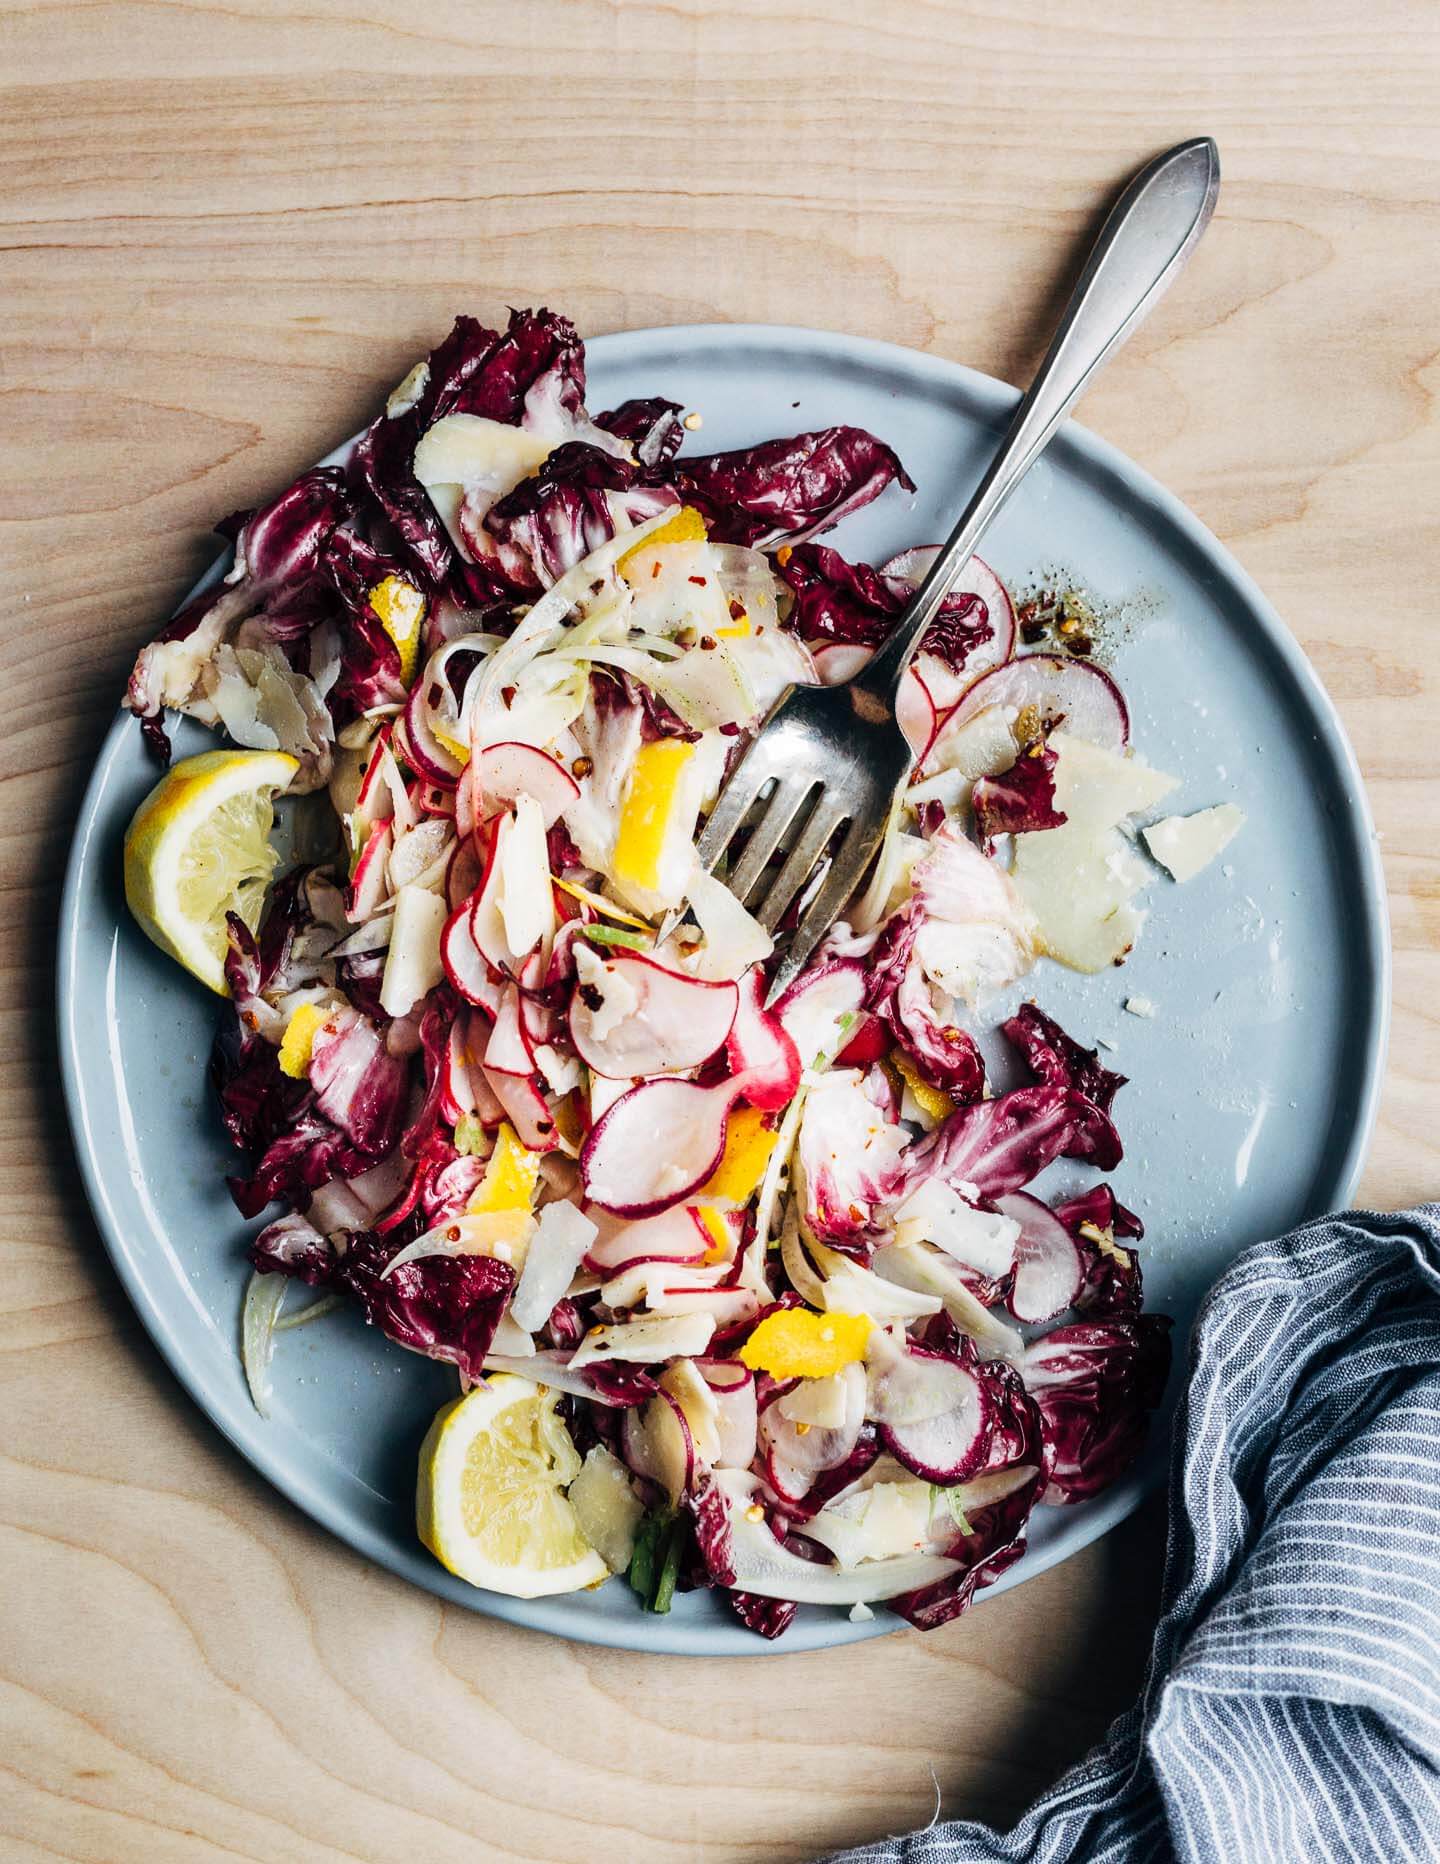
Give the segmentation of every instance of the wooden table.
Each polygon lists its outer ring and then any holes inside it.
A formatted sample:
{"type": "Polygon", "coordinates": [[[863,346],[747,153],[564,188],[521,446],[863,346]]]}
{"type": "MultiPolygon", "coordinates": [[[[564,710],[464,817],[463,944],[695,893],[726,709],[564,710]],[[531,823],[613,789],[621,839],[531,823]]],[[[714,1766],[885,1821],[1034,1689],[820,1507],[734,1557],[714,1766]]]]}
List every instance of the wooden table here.
{"type": "Polygon", "coordinates": [[[264,1487],[180,1396],[119,1293],[81,1198],[56,1090],[51,951],[68,826],[133,649],[209,558],[208,521],[272,489],[354,428],[457,310],[551,301],[590,331],[705,318],[817,322],[933,350],[1006,377],[1029,370],[1070,261],[1115,182],[1153,149],[1203,129],[1220,140],[1227,181],[1202,258],[1085,404],[1085,419],[1165,480],[1225,538],[1287,616],[1342,707],[1385,839],[1396,947],[1394,1053],[1365,1198],[1392,1206],[1434,1191],[1440,1171],[1440,914],[1434,606],[1440,20],[1413,0],[1251,0],[961,4],[680,0],[679,4],[466,0],[148,5],[9,0],[0,11],[3,267],[0,271],[0,577],[4,692],[3,1218],[0,1828],[14,1860],[793,1860],[949,1812],[1006,1820],[1093,1741],[1137,1686],[1163,1558],[1160,1509],[948,1630],[815,1655],[697,1664],[570,1647],[446,1608],[365,1565],[264,1487]]]}

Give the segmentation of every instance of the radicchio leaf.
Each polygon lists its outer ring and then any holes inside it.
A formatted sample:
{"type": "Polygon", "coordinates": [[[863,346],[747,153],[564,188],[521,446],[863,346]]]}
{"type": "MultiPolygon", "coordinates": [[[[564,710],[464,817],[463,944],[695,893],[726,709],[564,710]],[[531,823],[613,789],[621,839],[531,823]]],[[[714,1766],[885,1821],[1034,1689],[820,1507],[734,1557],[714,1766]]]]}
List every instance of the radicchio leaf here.
{"type": "Polygon", "coordinates": [[[511,1266],[486,1255],[428,1256],[405,1263],[386,1277],[384,1270],[402,1245],[397,1237],[380,1238],[368,1230],[353,1234],[342,1250],[321,1237],[301,1220],[282,1220],[265,1228],[252,1246],[250,1259],[258,1270],[292,1275],[314,1286],[323,1286],[356,1301],[367,1319],[397,1343],[430,1358],[455,1365],[467,1381],[478,1381],[498,1323],[516,1282],[511,1266]]]}
{"type": "Polygon", "coordinates": [[[1113,1241],[1118,1237],[1137,1239],[1144,1235],[1141,1220],[1119,1203],[1109,1185],[1101,1183],[1055,1207],[1054,1214],[1069,1230],[1081,1252],[1085,1279],[1074,1306],[1091,1319],[1115,1316],[1131,1317],[1139,1313],[1143,1298],[1142,1276],[1138,1252],[1113,1241]]]}
{"type": "Polygon", "coordinates": [[[1006,1037],[1019,1052],[1031,1076],[1038,1083],[1074,1088],[1107,1114],[1119,1088],[1126,1084],[1127,1077],[1103,1067],[1097,1051],[1085,1048],[1068,1035],[1058,1023],[1032,1003],[1025,1003],[999,1027],[1006,1037]]]}
{"type": "Polygon", "coordinates": [[[1059,1156],[1092,1162],[1101,1170],[1112,1170],[1123,1154],[1120,1139],[1107,1114],[1076,1090],[1044,1084],[1016,1090],[960,1109],[911,1148],[906,1161],[905,1188],[935,1175],[956,1186],[973,1185],[981,1198],[992,1199],[1020,1189],[1059,1156]]]}
{"type": "Polygon", "coordinates": [[[643,467],[654,468],[663,465],[679,450],[684,438],[681,404],[658,397],[628,400],[616,408],[595,416],[595,425],[632,444],[637,462],[643,467]]]}
{"type": "Polygon", "coordinates": [[[734,1589],[725,1589],[723,1596],[742,1624],[748,1629],[770,1640],[778,1638],[789,1627],[799,1608],[794,1601],[782,1600],[734,1589]]]}
{"type": "Polygon", "coordinates": [[[1015,1370],[998,1362],[980,1362],[972,1341],[959,1333],[944,1314],[930,1325],[929,1350],[945,1350],[984,1381],[993,1424],[989,1455],[982,1476],[1021,1466],[1033,1468],[1034,1475],[992,1504],[967,1508],[964,1527],[957,1523],[957,1536],[943,1551],[962,1563],[956,1572],[935,1585],[891,1601],[891,1607],[918,1629],[929,1630],[960,1616],[979,1592],[1023,1555],[1029,1517],[1040,1491],[1044,1454],[1042,1413],[1015,1370]]]}
{"type": "MultiPolygon", "coordinates": [[[[831,642],[875,649],[889,636],[896,620],[914,595],[914,587],[865,563],[852,563],[831,547],[800,543],[775,563],[778,571],[794,593],[795,609],[791,625],[809,645],[831,642]]],[[[934,655],[957,674],[971,654],[994,636],[985,603],[977,594],[962,592],[948,596],[925,636],[920,651],[934,655]]]]}
{"type": "Polygon", "coordinates": [[[995,775],[981,775],[972,786],[971,804],[978,830],[987,847],[997,835],[1039,831],[1063,826],[1069,818],[1054,807],[1054,773],[1059,753],[1040,741],[1024,750],[1010,769],[995,775]]]}
{"type": "Polygon", "coordinates": [[[1021,1369],[1026,1384],[1040,1411],[1045,1429],[1046,1485],[1042,1499],[1051,1503],[1077,1502],[1095,1495],[1115,1481],[1137,1457],[1148,1429],[1149,1415],[1163,1396],[1170,1361],[1169,1316],[1145,1313],[1131,1318],[1081,1322],[1057,1328],[1027,1347],[1021,1369]]]}
{"type": "Polygon", "coordinates": [[[679,460],[669,470],[669,479],[684,501],[703,512],[712,539],[758,548],[788,539],[794,542],[834,525],[878,496],[894,479],[911,492],[915,489],[894,451],[863,428],[836,426],[729,452],[679,460]]]}
{"type": "Polygon", "coordinates": [[[631,526],[678,502],[677,494],[670,487],[636,484],[636,468],[629,462],[588,443],[574,441],[556,447],[539,470],[488,509],[483,526],[501,544],[503,561],[512,569],[522,563],[529,567],[528,579],[517,581],[517,593],[534,593],[555,583],[562,575],[616,533],[616,511],[631,526]]]}

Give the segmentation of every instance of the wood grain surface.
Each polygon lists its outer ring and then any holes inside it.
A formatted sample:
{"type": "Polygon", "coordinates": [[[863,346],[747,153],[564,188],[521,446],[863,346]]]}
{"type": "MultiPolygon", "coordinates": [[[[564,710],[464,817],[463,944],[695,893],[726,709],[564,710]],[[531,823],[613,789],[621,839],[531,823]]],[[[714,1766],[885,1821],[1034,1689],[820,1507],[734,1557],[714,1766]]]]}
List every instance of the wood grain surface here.
{"type": "Polygon", "coordinates": [[[0,759],[5,941],[0,951],[0,1452],[0,1850],[14,1860],[789,1860],[952,1813],[1006,1820],[1094,1740],[1137,1687],[1158,1593],[1164,1527],[1157,1505],[1079,1557],[927,1639],[909,1632],[835,1653],[701,1664],[569,1647],[442,1607],[353,1557],[262,1485],[182,1399],[120,1295],[82,1201],[56,1090],[51,995],[58,884],[78,797],[134,648],[209,558],[208,522],[276,486],[354,429],[457,310],[551,301],[589,331],[705,318],[817,323],[926,348],[1011,378],[1029,369],[1079,246],[1116,181],[1158,146],[1202,130],[1218,137],[1227,175],[1219,215],[1195,266],[1086,402],[1083,418],[1167,482],[1227,540],[1298,633],[1346,717],[1383,832],[1397,949],[1392,1062],[1364,1197],[1386,1207],[1435,1192],[1440,1175],[1440,753],[1434,673],[1440,289],[1440,14],[1415,0],[1216,0],[1048,1],[602,0],[158,0],[145,5],[8,0],[0,9],[0,759]]]}

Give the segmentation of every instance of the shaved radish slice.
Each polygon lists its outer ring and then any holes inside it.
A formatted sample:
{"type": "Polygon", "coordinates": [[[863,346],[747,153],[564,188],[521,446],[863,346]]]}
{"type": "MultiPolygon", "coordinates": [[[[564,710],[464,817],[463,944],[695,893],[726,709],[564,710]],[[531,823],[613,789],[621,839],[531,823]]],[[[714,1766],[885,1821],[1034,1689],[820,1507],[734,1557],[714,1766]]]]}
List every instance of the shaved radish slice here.
{"type": "MultiPolygon", "coordinates": [[[[953,584],[949,595],[977,595],[984,604],[993,637],[973,650],[966,660],[961,676],[968,680],[1007,660],[1015,653],[1016,631],[1015,611],[1007,590],[993,570],[982,559],[972,556],[953,584]]],[[[913,547],[890,559],[882,568],[882,575],[909,583],[914,588],[918,588],[938,554],[938,545],[913,547]]]]}
{"type": "Polygon", "coordinates": [[[757,968],[747,972],[740,982],[737,1008],[726,1041],[726,1050],[735,1081],[750,1104],[764,1111],[775,1111],[787,1105],[798,1089],[802,1067],[796,1044],[777,1015],[763,1009],[764,976],[757,968]]]}
{"type": "Polygon", "coordinates": [[[598,1238],[591,1243],[585,1257],[585,1267],[609,1275],[638,1264],[653,1262],[699,1263],[714,1242],[693,1205],[680,1205],[639,1221],[621,1222],[597,1209],[593,1216],[598,1225],[598,1238]]]}
{"type": "Polygon", "coordinates": [[[544,827],[547,831],[580,795],[580,786],[556,759],[530,744],[510,741],[491,744],[478,751],[472,763],[482,811],[487,814],[516,803],[521,796],[529,796],[540,808],[544,827]]]}
{"type": "Polygon", "coordinates": [[[844,1412],[841,1424],[833,1428],[814,1427],[789,1417],[780,1404],[784,1387],[773,1390],[759,1414],[759,1443],[766,1462],[767,1479],[782,1499],[801,1501],[818,1475],[846,1461],[853,1451],[865,1419],[867,1389],[865,1371],[859,1364],[846,1365],[840,1376],[844,1389],[844,1412]]]}
{"type": "Polygon", "coordinates": [[[669,1077],[640,1082],[614,1103],[591,1130],[580,1155],[587,1197],[620,1216],[641,1217],[655,1214],[694,1195],[714,1173],[723,1154],[729,1112],[737,1095],[736,1083],[726,1081],[709,1088],[669,1077]]]}
{"type": "Polygon", "coordinates": [[[844,1040],[852,1021],[862,1009],[867,983],[865,965],[857,958],[822,959],[788,988],[775,1007],[775,1015],[796,1047],[802,1067],[811,1067],[819,1057],[830,1057],[844,1040]]]}
{"type": "Polygon", "coordinates": [[[1110,750],[1122,751],[1129,742],[1129,717],[1124,698],[1112,678],[1095,664],[1048,653],[1033,653],[1019,657],[983,675],[967,691],[946,725],[956,729],[987,707],[997,705],[1019,709],[1035,707],[1047,732],[1061,722],[1069,735],[1110,750]]]}
{"type": "Polygon", "coordinates": [[[447,789],[455,790],[463,767],[460,761],[442,745],[432,729],[424,696],[427,681],[417,680],[411,692],[396,734],[407,762],[413,765],[423,776],[447,789]]]}
{"type": "Polygon", "coordinates": [[[357,862],[347,890],[345,907],[347,918],[353,923],[361,923],[374,915],[387,891],[387,872],[388,860],[393,841],[393,825],[390,820],[377,821],[371,829],[357,862]]]}
{"type": "Polygon", "coordinates": [[[582,1060],[597,1073],[618,1079],[697,1067],[724,1045],[734,1023],[739,995],[734,982],[706,982],[638,954],[602,959],[582,944],[575,949],[579,978],[567,1012],[571,1039],[582,1060]]]}
{"type": "Polygon", "coordinates": [[[905,1467],[925,1480],[949,1485],[964,1480],[985,1465],[994,1423],[985,1385],[969,1368],[948,1357],[911,1344],[871,1378],[871,1405],[884,1445],[905,1467]]]}
{"type": "Polygon", "coordinates": [[[504,1117],[504,1109],[494,1095],[483,1073],[480,1060],[488,1033],[485,1018],[463,1013],[452,1024],[446,1048],[441,1089],[441,1116],[453,1125],[466,1115],[478,1117],[486,1128],[494,1128],[504,1117]]]}
{"type": "Polygon", "coordinates": [[[397,888],[392,932],[379,997],[381,1008],[391,1017],[404,1017],[425,994],[439,983],[444,973],[439,943],[446,920],[445,904],[437,895],[415,884],[397,888]]]}
{"type": "Polygon", "coordinates": [[[896,698],[895,717],[918,765],[924,761],[940,729],[941,715],[930,687],[925,677],[913,663],[905,669],[896,698]]]}
{"type": "Polygon", "coordinates": [[[1068,1229],[1041,1200],[1022,1191],[997,1199],[997,1209],[1021,1226],[1016,1243],[1016,1270],[1008,1305],[1015,1318],[1025,1324],[1047,1321],[1074,1304],[1084,1280],[1084,1264],[1079,1247],[1068,1229]]]}
{"type": "Polygon", "coordinates": [[[529,954],[539,945],[548,950],[555,923],[554,891],[550,875],[543,812],[534,798],[522,794],[517,800],[508,833],[502,838],[497,834],[499,879],[496,903],[507,943],[516,954],[529,954]]]}
{"type": "Polygon", "coordinates": [[[535,1079],[487,1070],[484,1076],[523,1145],[533,1151],[549,1151],[559,1144],[555,1119],[535,1079]]]}
{"type": "Polygon", "coordinates": [[[662,1488],[673,1507],[688,1492],[697,1469],[693,1438],[681,1406],[671,1394],[662,1388],[643,1405],[626,1411],[622,1431],[622,1446],[625,1460],[635,1473],[648,1479],[662,1488]]]}
{"type": "Polygon", "coordinates": [[[485,1069],[490,1076],[496,1073],[523,1078],[532,1077],[535,1067],[533,1055],[526,1043],[519,1012],[520,994],[517,985],[507,984],[501,992],[500,1003],[483,1057],[485,1069]]]}
{"type": "Polygon", "coordinates": [[[474,941],[470,903],[466,900],[453,912],[442,931],[440,947],[441,958],[448,981],[467,1002],[494,1011],[498,1006],[499,992],[483,955],[474,941]]]}
{"type": "Polygon", "coordinates": [[[863,669],[872,656],[872,649],[851,643],[832,642],[812,649],[813,661],[822,683],[826,685],[842,684],[863,669]]]}
{"type": "Polygon", "coordinates": [[[748,1468],[757,1451],[758,1412],[756,1382],[749,1369],[735,1361],[719,1360],[699,1360],[694,1363],[714,1395],[716,1410],[717,1453],[714,1460],[717,1465],[740,1469],[748,1468]]]}

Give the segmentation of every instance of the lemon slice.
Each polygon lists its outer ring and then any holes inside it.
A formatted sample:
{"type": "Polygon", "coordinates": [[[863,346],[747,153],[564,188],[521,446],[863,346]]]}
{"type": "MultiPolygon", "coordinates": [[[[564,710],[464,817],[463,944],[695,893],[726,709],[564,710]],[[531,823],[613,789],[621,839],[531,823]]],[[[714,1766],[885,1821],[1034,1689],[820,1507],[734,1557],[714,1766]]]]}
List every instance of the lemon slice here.
{"type": "Polygon", "coordinates": [[[233,911],[254,931],[277,856],[269,841],[275,793],[288,786],[299,760],[285,753],[224,750],[201,754],[175,764],[139,807],[127,830],[124,847],[125,891],[130,910],[149,938],[212,989],[225,995],[226,913],[233,911]]]}
{"type": "Polygon", "coordinates": [[[417,1526],[421,1540],[447,1569],[473,1585],[517,1597],[537,1597],[593,1586],[608,1577],[609,1568],[584,1537],[564,1489],[581,1472],[581,1460],[558,1413],[558,1394],[512,1374],[497,1374],[439,1411],[421,1447],[417,1487],[417,1526]]]}

